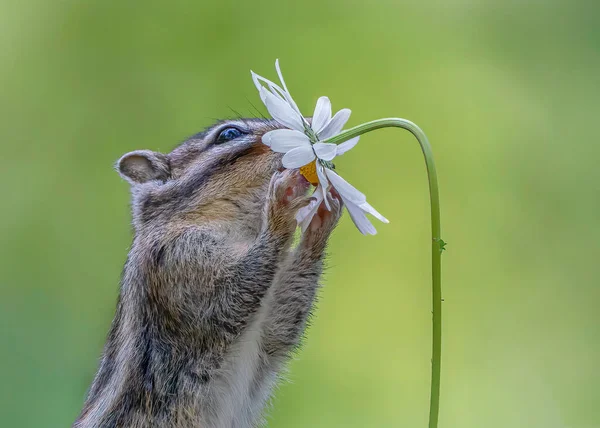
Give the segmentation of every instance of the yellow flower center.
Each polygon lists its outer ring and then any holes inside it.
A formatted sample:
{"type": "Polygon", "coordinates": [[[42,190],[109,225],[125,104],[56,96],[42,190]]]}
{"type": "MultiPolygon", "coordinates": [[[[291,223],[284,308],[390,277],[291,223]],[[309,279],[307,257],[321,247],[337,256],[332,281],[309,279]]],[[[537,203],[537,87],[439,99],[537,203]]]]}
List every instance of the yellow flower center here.
{"type": "Polygon", "coordinates": [[[319,181],[316,168],[316,160],[315,160],[304,166],[299,169],[300,172],[306,179],[308,181],[314,186],[317,186],[319,183],[319,181]]]}

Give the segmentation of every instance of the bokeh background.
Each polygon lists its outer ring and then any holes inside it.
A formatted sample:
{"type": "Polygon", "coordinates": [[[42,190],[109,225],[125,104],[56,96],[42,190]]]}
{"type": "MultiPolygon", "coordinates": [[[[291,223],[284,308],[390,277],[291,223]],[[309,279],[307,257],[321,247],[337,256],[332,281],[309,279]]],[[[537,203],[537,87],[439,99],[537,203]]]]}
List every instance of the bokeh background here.
{"type": "MultiPolygon", "coordinates": [[[[489,0],[367,1],[348,0],[262,1],[1,1],[0,12],[0,202],[0,427],[66,427],[74,421],[93,376],[115,306],[119,277],[131,238],[128,187],[111,168],[114,161],[126,151],[144,148],[165,151],[219,118],[265,111],[251,82],[249,69],[275,79],[274,60],[279,57],[289,86],[300,107],[309,115],[318,96],[329,95],[336,109],[348,107],[354,111],[349,126],[380,117],[399,116],[413,120],[427,132],[434,148],[441,187],[443,238],[450,244],[443,258],[444,306],[441,428],[600,428],[600,226],[600,143],[600,4],[596,1],[489,0]]],[[[337,163],[342,175],[367,194],[372,204],[391,220],[376,237],[362,237],[346,216],[331,240],[330,261],[318,308],[304,348],[290,365],[289,382],[278,388],[269,418],[270,427],[425,427],[428,409],[430,337],[429,217],[426,175],[419,147],[408,132],[384,129],[365,136],[360,145],[337,163]]]]}

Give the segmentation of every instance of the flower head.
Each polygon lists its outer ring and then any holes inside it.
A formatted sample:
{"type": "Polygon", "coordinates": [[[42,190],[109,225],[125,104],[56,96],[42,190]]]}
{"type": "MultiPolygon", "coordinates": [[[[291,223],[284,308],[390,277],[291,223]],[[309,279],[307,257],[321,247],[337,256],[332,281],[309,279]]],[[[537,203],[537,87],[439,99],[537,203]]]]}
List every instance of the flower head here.
{"type": "Polygon", "coordinates": [[[311,203],[297,212],[296,218],[303,231],[307,228],[322,202],[330,210],[329,201],[332,197],[329,191],[330,184],[337,192],[346,206],[353,221],[362,234],[376,234],[376,230],[364,213],[369,213],[381,221],[388,223],[386,219],[367,203],[365,195],[357,190],[334,171],[333,159],[353,148],[359,142],[359,136],[338,145],[321,141],[339,134],[350,117],[351,111],[347,109],[342,109],[332,116],[331,102],[328,97],[322,96],[318,100],[310,123],[304,118],[290,94],[284,80],[277,59],[275,66],[282,86],[280,86],[252,72],[252,77],[262,100],[272,117],[286,128],[267,132],[261,140],[275,152],[284,153],[282,161],[284,167],[289,169],[298,168],[304,177],[316,187],[311,203]]]}

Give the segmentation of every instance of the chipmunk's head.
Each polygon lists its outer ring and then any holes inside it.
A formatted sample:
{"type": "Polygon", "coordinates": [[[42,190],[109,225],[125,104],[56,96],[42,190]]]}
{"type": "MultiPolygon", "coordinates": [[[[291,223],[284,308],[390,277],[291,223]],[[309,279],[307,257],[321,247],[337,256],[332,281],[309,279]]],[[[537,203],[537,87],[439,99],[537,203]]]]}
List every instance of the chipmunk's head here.
{"type": "Polygon", "coordinates": [[[116,167],[121,176],[131,183],[133,198],[134,225],[137,231],[148,226],[151,230],[164,227],[179,228],[194,224],[214,223],[225,226],[233,224],[255,230],[260,226],[260,218],[268,184],[273,174],[282,167],[281,162],[282,155],[275,153],[262,143],[262,136],[267,132],[282,126],[272,120],[254,119],[223,120],[204,131],[193,136],[167,154],[144,150],[134,151],[126,154],[117,162],[116,167]]]}

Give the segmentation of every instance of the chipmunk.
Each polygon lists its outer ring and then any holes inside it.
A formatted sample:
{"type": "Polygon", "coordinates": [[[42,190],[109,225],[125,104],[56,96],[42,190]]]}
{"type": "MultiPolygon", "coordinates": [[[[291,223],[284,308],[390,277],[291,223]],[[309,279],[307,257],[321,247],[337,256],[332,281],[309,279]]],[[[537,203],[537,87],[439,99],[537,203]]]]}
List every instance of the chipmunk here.
{"type": "Polygon", "coordinates": [[[298,346],[317,292],[327,240],[340,218],[342,207],[339,197],[335,194],[329,211],[321,207],[296,247],[292,248],[297,210],[309,203],[308,183],[296,170],[282,170],[281,155],[273,152],[261,142],[262,134],[282,126],[273,120],[243,119],[221,122],[192,137],[167,154],[143,150],[126,153],[116,164],[117,172],[131,184],[134,239],[123,270],[119,299],[98,370],[74,428],[109,427],[172,427],[239,428],[260,426],[264,423],[262,411],[281,370],[291,352],[298,346]]]}

